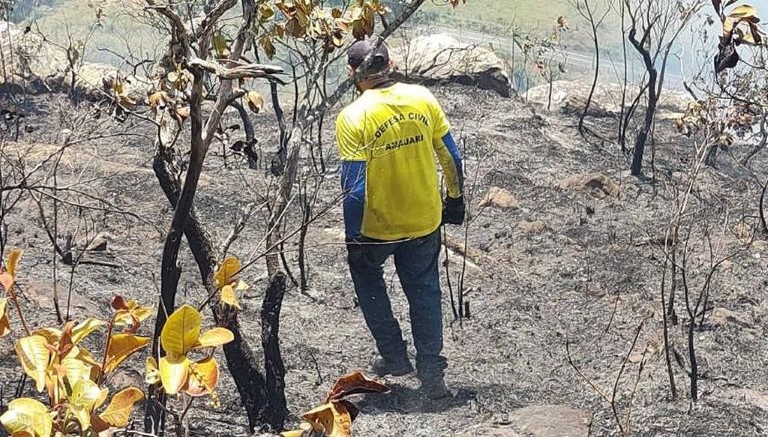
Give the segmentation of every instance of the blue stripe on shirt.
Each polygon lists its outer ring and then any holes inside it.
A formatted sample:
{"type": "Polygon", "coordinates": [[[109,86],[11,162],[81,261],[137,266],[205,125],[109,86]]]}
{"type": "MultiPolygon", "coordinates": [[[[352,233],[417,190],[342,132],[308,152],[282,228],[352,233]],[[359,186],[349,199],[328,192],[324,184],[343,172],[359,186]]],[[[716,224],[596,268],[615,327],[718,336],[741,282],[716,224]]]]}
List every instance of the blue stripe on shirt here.
{"type": "Polygon", "coordinates": [[[462,161],[461,155],[459,151],[458,147],[451,133],[449,132],[441,138],[446,147],[449,151],[453,159],[456,168],[459,181],[459,191],[463,192],[464,181],[462,161]]]}
{"type": "Polygon", "coordinates": [[[366,162],[362,161],[342,161],[341,166],[341,181],[342,189],[345,194],[343,205],[346,238],[349,241],[360,237],[364,212],[366,175],[366,162]]]}

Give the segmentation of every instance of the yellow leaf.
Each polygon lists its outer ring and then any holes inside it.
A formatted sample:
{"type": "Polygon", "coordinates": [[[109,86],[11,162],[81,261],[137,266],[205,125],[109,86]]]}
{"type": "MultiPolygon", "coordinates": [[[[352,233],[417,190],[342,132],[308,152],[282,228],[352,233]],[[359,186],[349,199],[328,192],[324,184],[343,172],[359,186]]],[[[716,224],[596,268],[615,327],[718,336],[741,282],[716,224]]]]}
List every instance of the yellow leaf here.
{"type": "Polygon", "coordinates": [[[62,334],[61,330],[54,328],[38,328],[33,331],[32,334],[41,336],[45,338],[48,344],[52,345],[56,345],[60,338],[61,338],[62,334]]]}
{"type": "Polygon", "coordinates": [[[239,302],[236,295],[234,287],[230,285],[225,285],[221,290],[221,294],[220,298],[221,302],[227,305],[241,309],[239,302]]]}
{"type": "Polygon", "coordinates": [[[8,404],[8,409],[0,418],[0,422],[13,436],[22,435],[26,431],[29,435],[41,437],[47,437],[51,435],[53,424],[52,419],[47,407],[37,400],[26,398],[20,398],[12,401],[8,404]]]}
{"type": "Polygon", "coordinates": [[[120,391],[113,396],[108,406],[98,417],[111,426],[122,428],[127,426],[135,404],[144,398],[144,394],[140,389],[133,387],[129,387],[120,391]]]}
{"type": "Polygon", "coordinates": [[[195,397],[203,396],[212,393],[218,385],[219,377],[219,369],[218,364],[212,356],[190,365],[189,380],[185,392],[189,395],[195,397]]]}
{"type": "Polygon", "coordinates": [[[125,308],[118,310],[115,314],[114,320],[115,326],[119,327],[130,326],[137,329],[139,326],[133,326],[139,324],[148,318],[152,313],[152,308],[147,306],[140,306],[136,300],[131,300],[125,303],[125,308]]]}
{"type": "Polygon", "coordinates": [[[74,385],[78,382],[84,380],[90,380],[91,378],[93,365],[84,361],[83,359],[83,355],[79,350],[77,355],[71,354],[61,360],[60,364],[63,369],[64,373],[70,384],[74,385]]]}
{"type": "Polygon", "coordinates": [[[89,318],[74,327],[72,330],[71,338],[72,344],[77,345],[80,341],[106,324],[106,322],[93,318],[89,318]]]}
{"type": "Polygon", "coordinates": [[[34,335],[22,338],[17,341],[15,345],[16,353],[21,363],[23,369],[36,383],[36,389],[41,393],[45,387],[46,374],[51,354],[46,345],[48,344],[45,338],[39,335],[34,335]]]}
{"type": "Polygon", "coordinates": [[[250,110],[257,114],[263,109],[264,105],[264,100],[262,96],[258,92],[254,91],[250,91],[246,93],[245,98],[246,101],[250,110]]]}
{"type": "MultiPolygon", "coordinates": [[[[70,403],[76,406],[84,408],[89,412],[101,405],[105,400],[108,393],[108,389],[101,389],[96,383],[89,379],[82,379],[73,385],[72,393],[69,399],[70,403]]],[[[82,421],[81,424],[85,425],[82,421]]]]}
{"type": "Polygon", "coordinates": [[[7,306],[8,298],[0,298],[0,338],[4,337],[10,333],[10,324],[7,312],[7,306]]]}
{"type": "Polygon", "coordinates": [[[234,335],[230,330],[220,327],[216,327],[207,331],[200,336],[197,343],[194,347],[197,348],[210,347],[214,347],[228,343],[234,340],[234,335]]]}
{"type": "Polygon", "coordinates": [[[91,428],[91,414],[88,408],[81,406],[76,405],[69,403],[71,404],[66,404],[66,411],[65,415],[75,419],[80,429],[86,430],[91,428]]]}
{"type": "Polygon", "coordinates": [[[160,380],[159,370],[157,360],[153,357],[149,357],[146,359],[145,382],[146,384],[151,385],[157,384],[160,380]]]}
{"type": "Polygon", "coordinates": [[[325,404],[306,413],[302,416],[313,426],[314,431],[323,431],[330,437],[347,437],[351,436],[351,418],[349,413],[343,403],[333,403],[325,404]]]}
{"type": "Polygon", "coordinates": [[[165,351],[170,354],[177,355],[185,355],[197,343],[201,328],[201,323],[202,319],[200,313],[194,308],[188,305],[184,305],[176,310],[168,319],[161,333],[161,343],[165,351]]]}
{"type": "Polygon", "coordinates": [[[241,265],[238,259],[233,257],[227,257],[222,263],[216,271],[214,277],[217,288],[221,289],[223,287],[230,284],[233,280],[234,275],[241,269],[241,265]]]}
{"type": "Polygon", "coordinates": [[[281,437],[302,437],[306,435],[311,435],[311,431],[313,430],[312,425],[306,422],[302,422],[300,425],[300,429],[296,430],[292,430],[281,433],[281,437]]]}
{"type": "Polygon", "coordinates": [[[734,18],[747,18],[756,17],[758,13],[757,9],[753,6],[749,5],[742,5],[733,9],[728,15],[734,18]]]}
{"type": "Polygon", "coordinates": [[[164,391],[170,395],[175,395],[186,385],[189,374],[190,360],[184,355],[178,355],[168,354],[160,359],[159,365],[160,377],[164,391]]]}
{"type": "Polygon", "coordinates": [[[148,337],[140,337],[132,334],[121,333],[112,335],[110,340],[106,356],[106,361],[103,370],[105,374],[113,371],[126,359],[131,355],[148,345],[150,340],[148,337]]]}
{"type": "Polygon", "coordinates": [[[11,276],[15,278],[17,276],[16,273],[19,261],[23,253],[22,249],[15,248],[10,250],[7,260],[6,265],[6,269],[11,276]]]}

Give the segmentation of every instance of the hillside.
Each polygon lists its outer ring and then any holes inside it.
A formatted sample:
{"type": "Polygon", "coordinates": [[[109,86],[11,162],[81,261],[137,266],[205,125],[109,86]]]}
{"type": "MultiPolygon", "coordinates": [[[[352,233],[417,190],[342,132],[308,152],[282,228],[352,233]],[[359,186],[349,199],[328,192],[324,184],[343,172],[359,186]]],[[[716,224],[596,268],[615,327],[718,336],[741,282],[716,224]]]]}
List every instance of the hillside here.
{"type": "MultiPolygon", "coordinates": [[[[700,402],[690,406],[684,369],[674,365],[681,398],[670,401],[664,356],[658,347],[662,333],[659,266],[663,239],[692,150],[665,122],[659,132],[665,138],[656,155],[656,183],[627,177],[625,157],[611,145],[583,141],[568,116],[541,114],[518,99],[507,99],[469,88],[450,86],[433,89],[464,141],[472,219],[465,251],[462,228],[447,228],[452,275],[461,268],[460,249],[469,256],[464,287],[472,316],[460,323],[453,321],[447,288],[444,297],[448,383],[457,395],[449,400],[431,402],[418,397],[415,378],[387,378],[393,393],[357,399],[361,414],[354,424],[355,436],[495,436],[618,435],[612,410],[567,362],[566,344],[579,371],[609,396],[625,355],[629,357],[615,395],[622,418],[631,407],[633,436],[762,436],[768,423],[767,339],[763,321],[768,315],[764,277],[768,248],[766,241],[742,242],[741,225],[752,234],[759,186],[725,154],[718,169],[706,168],[695,187],[691,210],[717,230],[717,246],[737,254],[713,279],[706,322],[695,337],[702,371],[700,402]],[[478,205],[493,187],[509,191],[515,200],[502,207],[478,205]],[[570,176],[596,173],[604,176],[603,184],[563,184],[570,176]],[[640,324],[639,339],[630,355],[630,346],[640,324]]],[[[101,135],[131,132],[131,136],[90,140],[69,147],[63,155],[60,184],[78,181],[125,213],[111,215],[91,231],[109,234],[107,251],[88,255],[109,264],[79,266],[72,275],[72,315],[105,315],[114,292],[151,304],[156,300],[157,273],[164,234],[171,215],[151,171],[153,131],[145,122],[133,121],[126,125],[101,121],[101,135]]],[[[340,206],[334,206],[338,177],[330,172],[320,194],[319,209],[328,205],[330,211],[311,226],[307,238],[310,296],[291,288],[284,301],[280,336],[287,372],[287,397],[292,418],[317,405],[334,379],[351,370],[366,370],[374,347],[355,303],[345,260],[340,206]]],[[[229,156],[225,164],[218,145],[206,162],[196,207],[218,243],[225,240],[239,211],[270,181],[263,170],[250,170],[243,157],[229,156]],[[254,188],[252,193],[242,191],[243,182],[254,188]]],[[[19,282],[35,325],[53,320],[51,291],[52,264],[47,236],[37,230],[38,212],[34,202],[23,202],[9,216],[11,244],[25,249],[19,282]]],[[[22,154],[31,166],[59,146],[62,125],[90,117],[94,110],[87,102],[73,109],[63,95],[32,97],[20,106],[27,115],[18,141],[4,144],[4,153],[22,154]]],[[[223,374],[219,409],[202,402],[191,418],[192,435],[244,435],[245,419],[230,377],[223,374]]],[[[259,344],[259,306],[267,278],[260,263],[243,274],[251,288],[243,300],[242,324],[252,344],[259,344]]],[[[0,380],[14,388],[19,376],[10,338],[0,339],[0,380]]],[[[182,299],[201,300],[203,295],[192,259],[182,256],[182,299]]],[[[265,226],[259,221],[233,244],[230,252],[247,258],[265,226]]],[[[143,356],[114,378],[113,384],[143,383],[143,356]]],[[[264,145],[277,141],[269,113],[256,118],[257,136],[264,145]]],[[[392,284],[397,317],[407,321],[406,304],[396,280],[392,284]]],[[[685,354],[684,325],[670,329],[676,349],[685,354]]],[[[295,240],[286,246],[288,262],[296,272],[295,240]]],[[[703,271],[691,269],[691,286],[700,287],[703,271]]],[[[765,152],[753,162],[753,168],[768,169],[765,152]]],[[[327,159],[331,170],[338,164],[331,146],[327,159]]],[[[291,208],[289,221],[298,220],[299,208],[291,208]]],[[[5,389],[2,400],[7,403],[14,391],[5,389]]],[[[675,310],[685,314],[681,296],[675,310]]],[[[71,284],[64,277],[60,289],[71,284]]]]}

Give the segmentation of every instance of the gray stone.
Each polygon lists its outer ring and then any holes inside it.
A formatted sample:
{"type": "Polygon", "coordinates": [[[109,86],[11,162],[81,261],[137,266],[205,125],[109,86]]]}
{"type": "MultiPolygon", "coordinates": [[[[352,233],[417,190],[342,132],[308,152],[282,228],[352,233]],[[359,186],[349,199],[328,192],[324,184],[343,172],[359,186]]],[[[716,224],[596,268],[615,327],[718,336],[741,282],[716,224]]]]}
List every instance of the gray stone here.
{"type": "Polygon", "coordinates": [[[527,221],[527,220],[518,223],[517,227],[523,231],[532,234],[541,234],[547,230],[547,225],[542,221],[537,220],[533,221],[527,221]]]}
{"type": "Polygon", "coordinates": [[[25,32],[24,28],[8,22],[1,22],[0,27],[0,49],[6,54],[4,71],[7,75],[0,88],[10,92],[25,90],[36,92],[45,92],[48,88],[57,86],[64,77],[65,70],[68,64],[65,52],[44,41],[42,37],[34,32],[25,32]]]}
{"type": "MultiPolygon", "coordinates": [[[[591,83],[584,81],[575,81],[562,80],[551,83],[534,87],[528,90],[524,96],[526,100],[535,107],[545,110],[559,111],[570,114],[578,114],[582,113],[587,101],[591,88],[591,83]]],[[[614,117],[621,113],[622,88],[620,84],[606,82],[597,84],[589,109],[588,115],[594,117],[614,117]]],[[[692,99],[686,92],[665,92],[659,104],[659,118],[663,119],[676,118],[686,111],[692,99]]]]}
{"type": "Polygon", "coordinates": [[[748,389],[739,389],[733,391],[729,393],[730,397],[736,399],[741,400],[750,405],[761,409],[768,412],[768,394],[756,390],[748,389]]]}
{"type": "Polygon", "coordinates": [[[522,408],[514,411],[510,414],[510,418],[515,424],[520,433],[536,437],[588,437],[592,419],[592,413],[566,406],[552,405],[538,405],[522,408]]]}
{"type": "Polygon", "coordinates": [[[587,174],[579,174],[569,176],[559,182],[558,187],[564,190],[592,190],[597,193],[598,197],[604,197],[609,196],[614,197],[618,197],[620,193],[620,189],[617,183],[607,176],[599,173],[591,173],[587,174]]]}
{"type": "Polygon", "coordinates": [[[484,89],[493,90],[505,97],[510,97],[512,93],[512,87],[505,62],[489,48],[463,43],[448,34],[420,35],[399,47],[391,47],[391,53],[396,69],[395,73],[405,79],[417,79],[428,83],[455,82],[467,85],[474,85],[484,89]]]}
{"type": "Polygon", "coordinates": [[[723,326],[731,324],[744,327],[748,327],[752,326],[753,322],[750,316],[746,314],[733,311],[723,308],[715,308],[710,315],[709,319],[712,324],[718,326],[723,326]]]}
{"type": "Polygon", "coordinates": [[[495,187],[491,187],[484,199],[480,202],[479,206],[480,208],[489,207],[495,207],[503,209],[515,208],[519,208],[519,200],[511,193],[503,188],[495,187]]]}

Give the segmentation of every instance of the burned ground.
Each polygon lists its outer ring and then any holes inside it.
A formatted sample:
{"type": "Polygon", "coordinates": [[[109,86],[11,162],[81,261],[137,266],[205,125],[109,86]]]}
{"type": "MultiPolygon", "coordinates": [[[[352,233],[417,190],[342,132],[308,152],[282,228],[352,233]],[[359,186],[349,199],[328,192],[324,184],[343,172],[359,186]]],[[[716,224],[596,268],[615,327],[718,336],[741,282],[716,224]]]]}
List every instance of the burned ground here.
{"type": "MultiPolygon", "coordinates": [[[[662,337],[661,268],[663,242],[693,151],[687,140],[664,127],[658,132],[654,181],[628,177],[626,157],[611,143],[582,139],[572,118],[538,113],[518,98],[502,99],[490,93],[456,86],[434,88],[465,151],[471,219],[467,235],[469,260],[464,287],[472,316],[460,324],[453,319],[446,286],[444,303],[447,382],[457,395],[450,400],[431,402],[419,397],[415,377],[391,378],[392,393],[359,399],[361,413],[353,427],[357,436],[495,435],[470,427],[485,424],[513,433],[515,411],[527,406],[560,404],[588,412],[592,417],[590,435],[617,435],[613,411],[567,362],[566,343],[579,370],[610,397],[618,374],[639,325],[646,320],[617,389],[618,414],[627,415],[643,351],[648,350],[631,408],[633,434],[642,436],[677,435],[762,435],[768,422],[767,344],[764,334],[767,244],[759,237],[749,245],[743,242],[758,231],[756,216],[760,189],[751,172],[737,164],[738,148],[721,153],[718,169],[705,168],[695,187],[691,208],[701,229],[708,222],[722,253],[736,253],[714,277],[707,321],[695,336],[702,372],[699,403],[691,405],[684,370],[674,363],[680,399],[671,401],[664,354],[658,346],[662,337]],[[509,191],[517,201],[505,208],[478,205],[493,186],[509,191]],[[600,175],[583,190],[566,188],[561,182],[572,175],[600,175]]],[[[134,135],[80,142],[64,151],[59,182],[78,180],[124,213],[101,214],[89,232],[109,234],[108,252],[87,255],[115,266],[80,265],[72,279],[74,317],[107,314],[110,297],[116,293],[154,305],[157,299],[162,242],[172,214],[152,173],[153,131],[147,124],[130,118],[127,124],[107,123],[103,130],[134,135]]],[[[287,372],[286,389],[292,421],[321,401],[334,378],[351,371],[366,370],[374,347],[355,302],[346,266],[340,206],[333,204],[339,192],[330,126],[325,134],[329,173],[324,177],[316,211],[331,208],[309,228],[307,240],[310,291],[289,290],[283,306],[280,338],[287,372]]],[[[267,171],[249,169],[243,157],[228,156],[225,167],[221,146],[214,143],[202,177],[195,208],[218,244],[226,240],[242,208],[271,187],[267,171]]],[[[20,282],[26,313],[34,325],[53,321],[51,249],[34,203],[25,199],[10,215],[9,244],[25,249],[20,282]]],[[[87,113],[85,108],[70,109],[60,96],[40,96],[21,104],[31,131],[4,145],[5,154],[24,154],[31,165],[62,143],[62,122],[87,113]]],[[[246,420],[230,377],[224,377],[220,388],[221,408],[200,405],[191,418],[192,435],[245,435],[246,420]]],[[[259,308],[267,280],[263,262],[256,262],[243,276],[251,286],[244,297],[241,321],[255,346],[260,343],[259,308]]],[[[243,259],[261,253],[266,216],[259,211],[229,252],[243,259]]],[[[4,403],[9,401],[20,373],[12,352],[12,337],[0,340],[0,378],[4,403]]],[[[187,249],[183,247],[180,301],[200,302],[204,297],[197,270],[187,249]]],[[[465,235],[463,228],[449,227],[449,267],[455,289],[465,235]]],[[[386,267],[396,311],[408,336],[407,307],[391,266],[386,267]]],[[[257,136],[265,148],[278,140],[271,113],[256,117],[257,136]]],[[[684,302],[678,295],[679,324],[670,328],[676,350],[686,357],[684,302]]],[[[113,383],[142,383],[143,359],[137,359],[113,383]]],[[[759,180],[765,180],[768,156],[764,153],[751,162],[759,180]]],[[[285,244],[286,256],[296,275],[296,239],[285,244]]],[[[59,294],[66,297],[70,277],[67,266],[59,274],[59,294]]],[[[298,206],[291,206],[288,232],[300,222],[298,206]]],[[[700,287],[703,271],[692,269],[692,287],[700,287]]],[[[75,229],[77,215],[61,226],[75,229]]],[[[304,172],[312,165],[306,157],[304,172]]]]}

